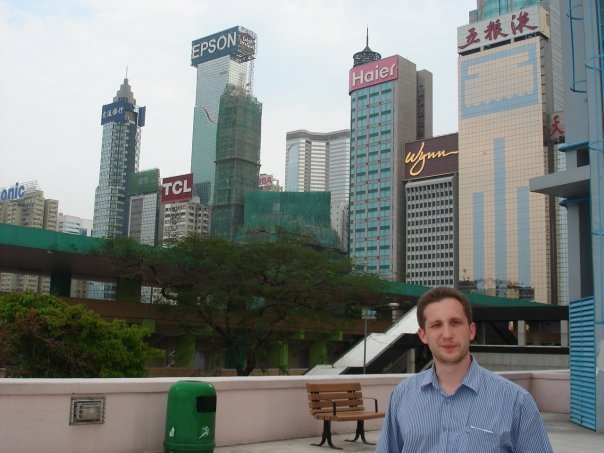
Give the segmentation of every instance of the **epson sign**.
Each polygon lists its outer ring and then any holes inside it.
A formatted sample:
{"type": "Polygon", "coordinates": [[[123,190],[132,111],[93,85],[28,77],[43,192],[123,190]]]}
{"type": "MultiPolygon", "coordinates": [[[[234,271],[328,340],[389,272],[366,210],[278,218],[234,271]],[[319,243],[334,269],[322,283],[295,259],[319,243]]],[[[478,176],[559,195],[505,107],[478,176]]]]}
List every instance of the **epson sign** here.
{"type": "Polygon", "coordinates": [[[16,200],[20,199],[24,197],[26,193],[26,189],[24,185],[21,185],[17,182],[14,186],[0,189],[0,202],[16,200]]]}
{"type": "MultiPolygon", "coordinates": [[[[191,59],[191,65],[196,66],[201,63],[239,52],[240,38],[241,31],[239,26],[202,38],[192,42],[191,59]]],[[[244,45],[248,45],[249,36],[246,35],[242,40],[244,45]]]]}

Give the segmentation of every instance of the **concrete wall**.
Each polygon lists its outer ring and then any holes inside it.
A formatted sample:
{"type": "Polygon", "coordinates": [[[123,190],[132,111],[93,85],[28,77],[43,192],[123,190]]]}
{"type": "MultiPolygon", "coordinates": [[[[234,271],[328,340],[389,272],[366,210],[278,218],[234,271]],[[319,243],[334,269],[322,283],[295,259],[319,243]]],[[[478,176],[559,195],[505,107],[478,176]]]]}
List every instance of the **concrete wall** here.
{"type": "MultiPolygon", "coordinates": [[[[163,451],[167,390],[180,378],[150,378],[143,379],[0,379],[0,451],[15,453],[39,451],[50,453],[124,452],[151,453],[163,451]],[[106,396],[105,424],[87,425],[69,425],[71,396],[106,396]]],[[[309,416],[305,383],[311,381],[358,381],[362,383],[364,395],[378,398],[380,410],[385,410],[390,393],[395,385],[408,375],[389,375],[247,377],[226,377],[202,378],[215,386],[217,393],[216,440],[218,446],[224,446],[321,435],[322,423],[309,416]]],[[[521,385],[532,393],[543,412],[569,413],[569,371],[540,371],[536,372],[507,372],[501,374],[521,385]]],[[[333,432],[354,432],[355,423],[333,423],[333,432]]],[[[382,419],[365,422],[368,430],[381,428],[382,419]]]]}
{"type": "Polygon", "coordinates": [[[480,352],[474,351],[472,353],[480,365],[492,371],[521,370],[553,370],[568,369],[570,365],[568,354],[536,354],[508,353],[496,353],[480,352]]]}

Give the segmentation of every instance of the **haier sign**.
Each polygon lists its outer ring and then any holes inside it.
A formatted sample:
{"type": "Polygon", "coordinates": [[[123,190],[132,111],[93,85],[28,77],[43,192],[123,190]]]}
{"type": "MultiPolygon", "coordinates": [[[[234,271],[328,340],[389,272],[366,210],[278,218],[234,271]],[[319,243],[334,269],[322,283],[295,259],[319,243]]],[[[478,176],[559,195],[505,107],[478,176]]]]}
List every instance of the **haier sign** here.
{"type": "Polygon", "coordinates": [[[161,192],[161,204],[182,202],[191,200],[193,193],[193,173],[172,177],[162,179],[161,192]]]}
{"type": "Polygon", "coordinates": [[[255,34],[242,27],[239,26],[196,40],[192,42],[191,59],[191,65],[196,66],[201,63],[222,57],[227,55],[231,55],[239,61],[246,61],[255,58],[255,34]]]}
{"type": "Polygon", "coordinates": [[[375,61],[370,62],[353,68],[349,71],[349,93],[357,90],[363,88],[389,81],[394,80],[398,78],[398,56],[395,55],[390,57],[375,61]]]}

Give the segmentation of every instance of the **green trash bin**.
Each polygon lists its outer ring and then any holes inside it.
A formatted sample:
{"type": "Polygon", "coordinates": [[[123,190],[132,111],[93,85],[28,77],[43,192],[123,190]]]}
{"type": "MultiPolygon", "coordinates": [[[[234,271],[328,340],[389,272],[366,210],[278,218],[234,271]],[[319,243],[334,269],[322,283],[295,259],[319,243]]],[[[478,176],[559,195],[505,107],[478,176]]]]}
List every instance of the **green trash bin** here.
{"type": "Polygon", "coordinates": [[[168,397],[164,443],[164,453],[182,453],[186,452],[205,453],[213,453],[215,446],[215,428],[216,394],[214,386],[210,383],[198,381],[179,381],[171,386],[168,393],[168,397]]]}

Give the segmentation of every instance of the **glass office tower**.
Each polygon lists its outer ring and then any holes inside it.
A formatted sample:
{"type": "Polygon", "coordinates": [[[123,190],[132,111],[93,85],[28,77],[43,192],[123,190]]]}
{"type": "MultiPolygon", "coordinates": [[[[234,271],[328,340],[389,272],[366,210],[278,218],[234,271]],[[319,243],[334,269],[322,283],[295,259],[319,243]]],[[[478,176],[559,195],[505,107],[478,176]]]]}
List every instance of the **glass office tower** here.
{"type": "Polygon", "coordinates": [[[99,182],[95,192],[95,198],[93,224],[93,237],[119,237],[127,235],[129,207],[128,179],[138,170],[141,134],[141,128],[144,124],[145,118],[145,107],[138,107],[127,78],[125,78],[112,103],[103,106],[101,121],[103,128],[102,145],[99,178],[99,182]]]}
{"type": "Polygon", "coordinates": [[[203,204],[212,204],[214,200],[216,145],[220,99],[228,85],[242,88],[252,95],[253,77],[253,63],[256,53],[256,34],[249,30],[239,26],[196,40],[192,42],[191,65],[197,68],[196,98],[194,112],[191,163],[191,171],[194,176],[195,193],[203,204]]]}
{"type": "MultiPolygon", "coordinates": [[[[128,235],[129,202],[130,196],[128,185],[129,178],[138,170],[141,135],[141,128],[145,122],[146,108],[137,106],[132,90],[126,78],[120,87],[112,103],[102,106],[101,123],[103,129],[99,181],[95,194],[92,237],[122,237],[128,235]]],[[[89,289],[89,297],[101,299],[115,299],[115,285],[103,283],[91,282],[89,289]]]]}
{"type": "Polygon", "coordinates": [[[426,70],[416,71],[415,64],[397,55],[382,59],[373,59],[378,54],[367,48],[355,56],[356,65],[349,71],[349,91],[351,99],[350,177],[349,206],[349,253],[357,268],[394,280],[405,280],[404,245],[403,143],[432,135],[432,74],[426,70]],[[372,53],[372,58],[365,59],[358,57],[361,53],[372,53]]]}

